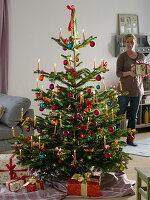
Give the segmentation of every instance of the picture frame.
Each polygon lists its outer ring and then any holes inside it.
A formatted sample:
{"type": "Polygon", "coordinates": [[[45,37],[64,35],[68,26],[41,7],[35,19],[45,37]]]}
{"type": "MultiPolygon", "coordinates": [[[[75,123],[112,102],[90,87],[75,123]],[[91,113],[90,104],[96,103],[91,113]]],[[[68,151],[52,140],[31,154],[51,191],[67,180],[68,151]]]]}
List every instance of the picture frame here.
{"type": "Polygon", "coordinates": [[[131,34],[129,33],[137,35],[139,34],[139,28],[138,15],[132,14],[118,14],[119,26],[119,33],[120,35],[127,34],[131,34]]]}

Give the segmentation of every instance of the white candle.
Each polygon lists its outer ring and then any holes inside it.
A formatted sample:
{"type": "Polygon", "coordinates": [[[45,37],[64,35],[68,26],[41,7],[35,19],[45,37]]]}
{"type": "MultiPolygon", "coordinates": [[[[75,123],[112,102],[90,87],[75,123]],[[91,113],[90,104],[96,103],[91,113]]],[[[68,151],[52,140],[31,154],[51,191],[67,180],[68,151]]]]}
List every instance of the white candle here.
{"type": "Polygon", "coordinates": [[[22,160],[22,151],[23,150],[19,149],[20,160],[22,160]]]}
{"type": "Polygon", "coordinates": [[[31,135],[31,149],[33,146],[33,137],[31,135]]]}
{"type": "Polygon", "coordinates": [[[83,41],[85,41],[85,37],[84,28],[82,33],[83,39],[83,41]]]}
{"type": "Polygon", "coordinates": [[[93,67],[95,71],[96,68],[96,62],[94,57],[94,66],[93,67]]]}
{"type": "Polygon", "coordinates": [[[34,127],[36,127],[36,115],[34,118],[34,127]]]}
{"type": "Polygon", "coordinates": [[[59,40],[61,38],[61,34],[62,28],[60,28],[59,36],[59,40]]]}
{"type": "Polygon", "coordinates": [[[41,138],[39,135],[39,148],[40,150],[41,142],[41,140],[40,142],[41,138]]]}
{"type": "Polygon", "coordinates": [[[23,118],[23,107],[21,110],[21,114],[20,119],[22,122],[23,118]]]}
{"type": "Polygon", "coordinates": [[[54,64],[54,74],[57,75],[56,68],[56,64],[54,64]]]}
{"type": "Polygon", "coordinates": [[[37,77],[37,88],[39,88],[39,81],[37,77]]]}
{"type": "Polygon", "coordinates": [[[12,127],[12,136],[15,137],[14,127],[12,127]]]}
{"type": "Polygon", "coordinates": [[[40,59],[38,59],[38,72],[40,69],[40,59]]]}

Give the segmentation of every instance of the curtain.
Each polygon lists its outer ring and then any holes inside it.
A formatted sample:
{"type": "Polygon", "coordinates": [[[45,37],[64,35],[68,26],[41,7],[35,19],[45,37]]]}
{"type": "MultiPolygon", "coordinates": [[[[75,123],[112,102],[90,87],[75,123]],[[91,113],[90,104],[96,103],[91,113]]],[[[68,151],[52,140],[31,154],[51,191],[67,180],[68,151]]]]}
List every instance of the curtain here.
{"type": "Polygon", "coordinates": [[[8,44],[9,32],[8,17],[8,13],[7,0],[0,0],[0,93],[2,93],[7,94],[8,90],[8,44]]]}

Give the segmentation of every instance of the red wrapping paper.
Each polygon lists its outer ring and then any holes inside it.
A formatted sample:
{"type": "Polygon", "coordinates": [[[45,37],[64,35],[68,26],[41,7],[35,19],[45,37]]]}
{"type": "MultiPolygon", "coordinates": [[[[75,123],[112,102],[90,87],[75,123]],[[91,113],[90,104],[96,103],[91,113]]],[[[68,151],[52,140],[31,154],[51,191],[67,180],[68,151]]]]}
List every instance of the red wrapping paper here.
{"type": "Polygon", "coordinates": [[[39,190],[44,190],[43,180],[42,182],[42,180],[38,180],[38,182],[37,180],[35,184],[32,184],[30,183],[26,186],[25,187],[27,191],[28,192],[33,192],[39,190]]]}
{"type": "MultiPolygon", "coordinates": [[[[85,183],[81,182],[78,181],[73,179],[69,179],[68,181],[67,190],[67,195],[76,196],[83,196],[93,197],[97,197],[101,195],[100,190],[100,183],[99,181],[97,182],[87,181],[85,186],[80,185],[85,183]],[[81,191],[86,187],[86,190],[87,192],[85,196],[85,192],[81,191]],[[83,194],[84,192],[84,195],[83,194]]],[[[95,179],[99,180],[99,178],[100,177],[91,177],[93,178],[97,178],[95,179]]]]}

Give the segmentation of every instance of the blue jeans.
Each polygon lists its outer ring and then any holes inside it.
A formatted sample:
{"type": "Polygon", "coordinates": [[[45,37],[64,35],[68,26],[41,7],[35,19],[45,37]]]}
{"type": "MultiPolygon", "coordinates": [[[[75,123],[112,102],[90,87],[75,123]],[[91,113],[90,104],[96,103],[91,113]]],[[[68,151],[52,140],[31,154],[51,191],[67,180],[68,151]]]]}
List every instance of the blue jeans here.
{"type": "Polygon", "coordinates": [[[125,113],[127,110],[128,103],[130,102],[130,108],[129,117],[128,124],[127,128],[135,129],[136,125],[137,114],[138,112],[139,106],[142,96],[131,97],[127,96],[119,96],[118,99],[118,103],[120,107],[120,111],[119,109],[117,113],[118,116],[124,114],[125,114],[125,113]]]}

